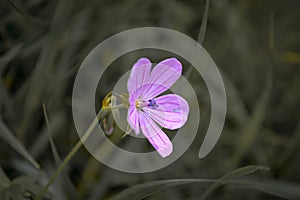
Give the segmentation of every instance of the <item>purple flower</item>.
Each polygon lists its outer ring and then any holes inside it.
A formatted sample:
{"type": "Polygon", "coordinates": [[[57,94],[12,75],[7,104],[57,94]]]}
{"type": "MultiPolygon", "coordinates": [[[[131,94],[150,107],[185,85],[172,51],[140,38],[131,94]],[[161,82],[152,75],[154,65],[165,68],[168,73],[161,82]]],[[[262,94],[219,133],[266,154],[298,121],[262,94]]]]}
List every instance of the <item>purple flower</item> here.
{"type": "Polygon", "coordinates": [[[166,59],[159,63],[151,70],[152,63],[146,58],[141,58],[133,65],[127,85],[129,96],[129,101],[130,105],[128,111],[127,121],[137,136],[141,131],[151,144],[163,158],[171,154],[173,150],[173,146],[169,138],[161,129],[158,125],[164,128],[170,129],[172,130],[180,128],[184,125],[188,117],[189,107],[185,99],[178,95],[174,94],[169,94],[157,97],[159,95],[169,89],[178,79],[181,75],[182,69],[181,63],[175,58],[166,59]]]}

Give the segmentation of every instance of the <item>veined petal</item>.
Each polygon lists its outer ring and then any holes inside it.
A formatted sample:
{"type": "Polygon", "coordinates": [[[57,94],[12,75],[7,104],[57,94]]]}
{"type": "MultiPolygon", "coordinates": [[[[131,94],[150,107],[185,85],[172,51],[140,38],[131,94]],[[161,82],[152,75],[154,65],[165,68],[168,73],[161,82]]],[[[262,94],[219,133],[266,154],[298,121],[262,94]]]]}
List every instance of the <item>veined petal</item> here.
{"type": "MultiPolygon", "coordinates": [[[[132,93],[136,93],[135,95],[139,95],[141,94],[137,94],[137,90],[139,88],[145,83],[149,81],[150,76],[150,72],[152,64],[148,58],[140,58],[133,66],[131,71],[130,76],[127,83],[127,88],[130,95],[134,94],[132,93]]],[[[144,91],[140,89],[138,93],[142,93],[144,91]]]]}
{"type": "Polygon", "coordinates": [[[148,113],[140,112],[139,119],[141,130],[150,143],[162,157],[166,157],[170,155],[171,154],[173,150],[173,146],[169,138],[147,114],[148,113]]]}
{"type": "Polygon", "coordinates": [[[155,97],[163,92],[167,90],[177,81],[180,76],[182,72],[182,66],[180,62],[175,58],[169,58],[157,64],[151,72],[148,84],[147,83],[148,87],[146,87],[142,93],[142,98],[145,99],[150,99],[155,97]]]}
{"type": "Polygon", "coordinates": [[[132,106],[131,106],[128,108],[127,121],[130,126],[134,131],[136,135],[138,135],[140,130],[139,127],[139,116],[138,116],[139,114],[136,108],[132,106]]]}
{"type": "Polygon", "coordinates": [[[169,95],[164,95],[157,98],[155,98],[157,106],[159,107],[153,108],[149,107],[145,107],[143,110],[147,113],[148,113],[151,118],[161,126],[165,128],[173,130],[176,129],[180,128],[186,123],[188,116],[189,110],[189,106],[186,100],[180,96],[179,95],[171,94],[167,94],[169,95]]]}

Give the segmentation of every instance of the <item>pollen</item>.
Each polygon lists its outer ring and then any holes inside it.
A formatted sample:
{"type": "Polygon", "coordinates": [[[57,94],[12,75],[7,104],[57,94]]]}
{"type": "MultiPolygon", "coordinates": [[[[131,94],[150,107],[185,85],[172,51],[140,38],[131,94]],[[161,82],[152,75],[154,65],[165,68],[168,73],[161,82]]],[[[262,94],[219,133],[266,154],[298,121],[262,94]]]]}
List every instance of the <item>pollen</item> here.
{"type": "Polygon", "coordinates": [[[139,108],[139,100],[136,100],[135,103],[135,107],[138,108],[139,108]]]}
{"type": "Polygon", "coordinates": [[[138,100],[135,101],[135,107],[139,109],[140,109],[147,106],[147,102],[143,100],[138,99],[138,100]]]}

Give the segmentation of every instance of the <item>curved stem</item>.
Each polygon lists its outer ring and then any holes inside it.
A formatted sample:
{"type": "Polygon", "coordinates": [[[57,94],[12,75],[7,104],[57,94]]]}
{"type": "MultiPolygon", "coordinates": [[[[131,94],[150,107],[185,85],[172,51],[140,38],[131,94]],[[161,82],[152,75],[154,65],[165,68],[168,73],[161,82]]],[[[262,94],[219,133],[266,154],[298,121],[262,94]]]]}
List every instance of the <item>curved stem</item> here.
{"type": "Polygon", "coordinates": [[[53,183],[62,171],[67,164],[77,152],[83,144],[88,138],[91,134],[98,123],[98,120],[102,112],[102,110],[100,110],[97,115],[97,116],[93,121],[89,127],[86,131],[81,139],[76,144],[68,154],[60,165],[55,172],[48,181],[46,185],[43,189],[37,196],[36,200],[41,200],[44,195],[48,190],[49,188],[53,183]]]}

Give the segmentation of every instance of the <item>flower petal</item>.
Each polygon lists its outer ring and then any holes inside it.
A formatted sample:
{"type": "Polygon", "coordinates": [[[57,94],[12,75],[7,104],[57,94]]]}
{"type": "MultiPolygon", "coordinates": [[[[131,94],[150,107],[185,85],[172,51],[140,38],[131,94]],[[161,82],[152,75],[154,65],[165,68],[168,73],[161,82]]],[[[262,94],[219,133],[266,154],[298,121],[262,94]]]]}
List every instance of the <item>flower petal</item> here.
{"type": "Polygon", "coordinates": [[[145,107],[143,110],[150,115],[151,118],[161,126],[165,128],[173,130],[176,129],[180,128],[186,123],[189,111],[189,106],[186,100],[180,96],[179,95],[171,94],[167,94],[169,95],[164,95],[157,98],[155,98],[157,106],[159,107],[153,108],[149,107],[145,107]]]}
{"type": "Polygon", "coordinates": [[[173,150],[173,146],[169,138],[147,114],[148,113],[140,112],[139,119],[141,130],[150,143],[162,157],[166,157],[170,155],[171,154],[173,150]]]}
{"type": "Polygon", "coordinates": [[[178,79],[181,75],[182,70],[182,66],[180,62],[175,58],[169,58],[157,64],[151,72],[149,82],[147,83],[148,87],[143,90],[142,97],[144,99],[150,99],[155,97],[170,88],[178,79]]]}
{"type": "MultiPolygon", "coordinates": [[[[150,72],[152,64],[148,58],[140,58],[133,66],[131,71],[130,76],[127,83],[127,88],[130,95],[134,93],[134,92],[137,93],[136,90],[141,87],[144,83],[148,82],[150,77],[150,72]]],[[[140,93],[143,91],[141,90],[138,92],[140,93]]],[[[140,94],[136,94],[134,95],[138,95],[140,94]]]]}
{"type": "Polygon", "coordinates": [[[131,106],[128,108],[127,121],[132,129],[134,130],[136,135],[138,135],[140,130],[139,127],[139,116],[138,116],[139,114],[136,108],[132,106],[131,106]]]}

